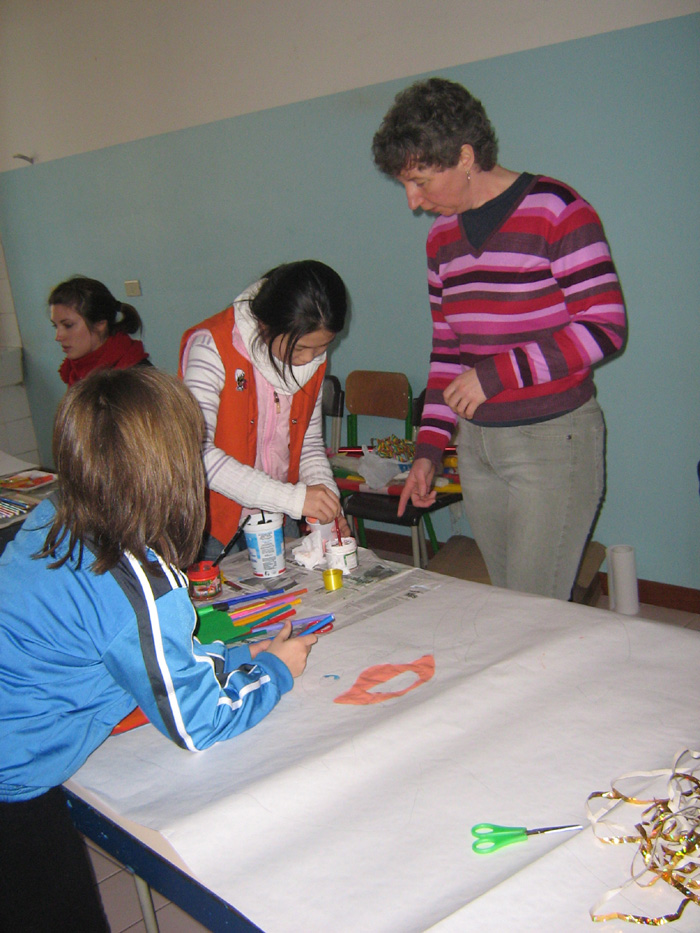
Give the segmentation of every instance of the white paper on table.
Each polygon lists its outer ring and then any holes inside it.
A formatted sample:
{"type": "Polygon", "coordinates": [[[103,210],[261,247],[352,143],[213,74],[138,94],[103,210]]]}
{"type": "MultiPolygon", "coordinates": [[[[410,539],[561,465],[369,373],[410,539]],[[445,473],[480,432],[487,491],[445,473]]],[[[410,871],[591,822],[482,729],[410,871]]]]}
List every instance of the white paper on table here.
{"type": "Polygon", "coordinates": [[[14,473],[33,469],[38,467],[38,463],[30,463],[20,459],[4,451],[0,450],[0,476],[5,476],[14,473]]]}
{"type": "Polygon", "coordinates": [[[454,930],[591,930],[588,910],[608,887],[621,883],[618,866],[606,874],[602,864],[612,853],[586,831],[569,840],[557,835],[537,837],[484,857],[471,852],[471,827],[480,821],[531,827],[585,822],[585,798],[624,772],[668,766],[678,748],[698,746],[697,706],[700,699],[700,678],[686,679],[682,697],[675,682],[679,661],[696,668],[700,657],[699,633],[446,578],[440,589],[321,638],[310,654],[306,671],[269,717],[246,734],[200,754],[184,753],[150,727],[109,739],[74,778],[126,817],[160,831],[202,881],[269,933],[337,929],[410,933],[431,928],[454,930]],[[427,653],[434,656],[437,670],[432,680],[401,697],[369,706],[342,706],[333,702],[369,665],[411,662],[427,653]]]}

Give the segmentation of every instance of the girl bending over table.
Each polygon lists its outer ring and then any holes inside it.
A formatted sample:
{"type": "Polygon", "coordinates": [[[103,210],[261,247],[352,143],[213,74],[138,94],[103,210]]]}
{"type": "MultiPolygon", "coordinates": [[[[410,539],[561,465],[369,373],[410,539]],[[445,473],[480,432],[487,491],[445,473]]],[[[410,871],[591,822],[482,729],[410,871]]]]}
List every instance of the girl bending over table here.
{"type": "Polygon", "coordinates": [[[38,505],[0,559],[0,833],[0,930],[98,931],[107,929],[82,841],[71,823],[60,785],[74,774],[121,720],[138,705],[157,729],[184,749],[195,751],[239,734],[264,718],[303,670],[316,635],[292,638],[288,621],[277,637],[250,647],[203,646],[193,634],[197,620],[183,569],[195,559],[206,519],[201,448],[204,427],[197,401],[180,381],[153,368],[96,371],[68,390],[57,411],[52,450],[58,475],[58,494],[38,505]]]}
{"type": "Polygon", "coordinates": [[[181,374],[201,406],[207,426],[203,460],[209,489],[207,535],[202,556],[214,559],[236,531],[243,514],[256,510],[285,513],[293,518],[311,517],[325,524],[338,518],[342,535],[351,534],[341,510],[340,497],[325,450],[322,433],[322,390],[327,348],[344,326],[348,296],[341,276],[322,262],[306,259],[275,267],[243,292],[230,307],[187,330],[181,341],[181,374]]]}

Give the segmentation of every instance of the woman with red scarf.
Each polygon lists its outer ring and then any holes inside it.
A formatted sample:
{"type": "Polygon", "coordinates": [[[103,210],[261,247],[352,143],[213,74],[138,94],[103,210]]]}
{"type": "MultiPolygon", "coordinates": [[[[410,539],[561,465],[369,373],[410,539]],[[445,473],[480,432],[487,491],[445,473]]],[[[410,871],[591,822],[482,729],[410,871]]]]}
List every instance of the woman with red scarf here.
{"type": "Polygon", "coordinates": [[[140,364],[151,365],[142,342],[128,336],[141,330],[142,324],[139,314],[133,306],[118,301],[102,282],[82,276],[76,276],[54,287],[48,299],[52,324],[56,330],[56,338],[66,357],[58,371],[62,379],[70,387],[95,369],[106,368],[121,369],[140,364]]]}

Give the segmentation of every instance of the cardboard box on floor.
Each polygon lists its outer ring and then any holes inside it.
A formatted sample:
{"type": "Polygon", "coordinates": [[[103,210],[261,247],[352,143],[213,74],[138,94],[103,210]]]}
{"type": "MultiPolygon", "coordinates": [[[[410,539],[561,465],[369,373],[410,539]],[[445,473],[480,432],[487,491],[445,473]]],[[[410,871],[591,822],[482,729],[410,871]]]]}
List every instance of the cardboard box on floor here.
{"type": "MultiPolygon", "coordinates": [[[[480,551],[474,539],[466,536],[457,535],[451,537],[428,562],[428,569],[435,572],[474,582],[490,585],[489,574],[480,551]]],[[[602,592],[598,572],[605,557],[605,547],[594,540],[587,545],[572,594],[572,601],[594,606],[602,592]]]]}

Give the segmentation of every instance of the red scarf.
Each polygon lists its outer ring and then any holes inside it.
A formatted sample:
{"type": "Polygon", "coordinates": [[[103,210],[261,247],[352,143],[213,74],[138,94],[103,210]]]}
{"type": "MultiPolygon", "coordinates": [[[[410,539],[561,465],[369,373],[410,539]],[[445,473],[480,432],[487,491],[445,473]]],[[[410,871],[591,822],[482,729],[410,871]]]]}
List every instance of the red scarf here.
{"type": "Polygon", "coordinates": [[[119,369],[131,367],[147,359],[148,355],[145,351],[142,342],[131,338],[127,334],[119,333],[108,338],[106,342],[95,350],[76,360],[65,359],[59,369],[59,373],[63,381],[70,387],[94,370],[100,368],[114,368],[119,369]]]}

